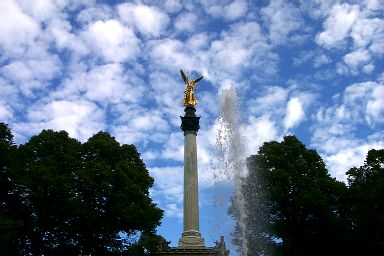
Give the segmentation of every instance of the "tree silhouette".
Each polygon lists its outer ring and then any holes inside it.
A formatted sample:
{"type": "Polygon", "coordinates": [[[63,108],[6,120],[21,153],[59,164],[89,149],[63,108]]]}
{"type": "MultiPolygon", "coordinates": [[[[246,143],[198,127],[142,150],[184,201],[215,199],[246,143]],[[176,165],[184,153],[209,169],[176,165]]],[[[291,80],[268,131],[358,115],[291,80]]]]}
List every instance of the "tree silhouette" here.
{"type": "Polygon", "coordinates": [[[381,255],[384,251],[384,149],[377,150],[373,149],[368,152],[364,165],[360,167],[351,168],[347,173],[351,199],[349,208],[351,212],[350,216],[351,220],[352,238],[351,245],[356,255],[381,255]]]}
{"type": "Polygon", "coordinates": [[[152,201],[149,196],[149,189],[154,183],[134,145],[120,145],[109,133],[99,132],[83,143],[69,137],[65,131],[57,132],[50,130],[44,130],[38,135],[33,137],[26,143],[18,148],[14,147],[9,133],[2,132],[1,154],[8,157],[2,160],[2,184],[8,182],[8,186],[1,187],[1,229],[9,229],[15,226],[15,232],[1,236],[1,243],[5,244],[4,255],[125,255],[132,250],[142,255],[153,252],[158,239],[154,229],[160,222],[163,213],[152,201]],[[12,196],[17,198],[13,206],[8,204],[7,197],[12,196]]]}
{"type": "MultiPolygon", "coordinates": [[[[323,161],[315,150],[307,149],[295,136],[286,136],[281,143],[275,141],[264,143],[257,154],[248,158],[248,166],[249,172],[244,181],[242,188],[245,198],[247,236],[249,247],[249,255],[330,255],[340,253],[345,253],[347,228],[344,217],[345,213],[343,207],[347,190],[345,184],[330,177],[323,161]]],[[[235,212],[233,203],[229,213],[235,212]]],[[[239,238],[235,233],[235,240],[239,238]]]]}

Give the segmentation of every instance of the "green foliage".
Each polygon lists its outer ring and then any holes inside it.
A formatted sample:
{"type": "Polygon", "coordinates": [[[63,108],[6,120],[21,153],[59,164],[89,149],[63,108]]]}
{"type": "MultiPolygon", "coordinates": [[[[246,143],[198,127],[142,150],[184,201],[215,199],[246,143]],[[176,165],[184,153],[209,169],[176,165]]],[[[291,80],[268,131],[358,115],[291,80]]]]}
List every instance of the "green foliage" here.
{"type": "Polygon", "coordinates": [[[368,153],[364,165],[358,168],[351,168],[347,173],[351,200],[350,207],[351,211],[350,215],[352,228],[352,239],[353,250],[359,255],[378,255],[384,252],[384,149],[378,150],[371,149],[368,153]]]}
{"type": "Polygon", "coordinates": [[[149,188],[154,184],[152,180],[134,145],[121,145],[107,133],[100,132],[83,143],[69,137],[67,133],[44,130],[38,135],[33,137],[25,144],[18,147],[13,146],[12,135],[6,125],[0,124],[1,173],[0,244],[4,251],[1,255],[126,255],[130,250],[141,251],[140,256],[152,253],[158,240],[154,230],[160,222],[162,211],[158,209],[149,197],[149,188]]]}
{"type": "MultiPolygon", "coordinates": [[[[343,206],[347,189],[344,184],[330,177],[323,161],[316,151],[308,149],[294,136],[288,136],[280,143],[275,141],[266,143],[261,147],[257,155],[251,156],[248,160],[249,175],[244,180],[242,189],[244,194],[247,219],[246,223],[248,231],[247,235],[249,247],[249,255],[329,255],[330,251],[343,253],[346,245],[346,229],[343,206]]],[[[232,207],[229,212],[236,218],[236,210],[232,207]]],[[[235,239],[239,239],[238,234],[235,239]]]]}
{"type": "MultiPolygon", "coordinates": [[[[384,251],[384,150],[370,150],[363,166],[350,169],[347,173],[349,186],[330,177],[323,161],[316,151],[308,149],[294,136],[287,136],[281,143],[273,141],[266,143],[261,147],[257,155],[249,157],[248,162],[249,173],[243,182],[242,190],[245,198],[246,221],[249,250],[249,255],[381,255],[384,251]]],[[[233,236],[236,244],[240,246],[241,239],[238,226],[233,236]]],[[[229,211],[234,217],[238,219],[238,210],[233,203],[229,211]]]]}
{"type": "Polygon", "coordinates": [[[14,211],[16,209],[17,201],[13,192],[15,189],[13,182],[15,177],[11,171],[12,158],[15,152],[16,147],[14,145],[13,136],[7,125],[0,123],[0,255],[13,255],[12,250],[15,246],[14,241],[21,226],[22,222],[15,216],[14,211]]]}

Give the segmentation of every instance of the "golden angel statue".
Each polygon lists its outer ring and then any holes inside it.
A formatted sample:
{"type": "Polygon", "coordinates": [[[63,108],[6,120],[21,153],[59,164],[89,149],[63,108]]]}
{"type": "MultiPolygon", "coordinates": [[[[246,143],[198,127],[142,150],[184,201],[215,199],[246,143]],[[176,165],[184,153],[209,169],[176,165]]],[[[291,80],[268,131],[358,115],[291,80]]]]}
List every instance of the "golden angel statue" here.
{"type": "Polygon", "coordinates": [[[183,106],[187,106],[191,105],[194,106],[198,103],[197,102],[194,92],[196,90],[197,84],[202,78],[203,80],[203,76],[194,80],[190,80],[189,81],[188,76],[186,76],[182,69],[180,69],[181,75],[183,79],[186,86],[184,93],[183,104],[183,106]]]}

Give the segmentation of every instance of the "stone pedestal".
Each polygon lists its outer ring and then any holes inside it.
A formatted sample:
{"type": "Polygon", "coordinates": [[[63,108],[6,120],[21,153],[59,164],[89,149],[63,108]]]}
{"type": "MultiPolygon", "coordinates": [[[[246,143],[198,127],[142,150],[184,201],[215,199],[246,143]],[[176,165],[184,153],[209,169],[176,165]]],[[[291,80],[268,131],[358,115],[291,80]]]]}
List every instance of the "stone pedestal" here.
{"type": "Polygon", "coordinates": [[[229,256],[229,250],[226,249],[226,246],[224,241],[224,237],[220,237],[220,241],[216,241],[214,247],[206,247],[184,248],[179,248],[181,247],[173,248],[169,247],[167,242],[164,239],[161,243],[159,247],[159,252],[157,255],[161,256],[165,255],[170,256],[179,256],[183,255],[188,256],[229,256]]]}
{"type": "Polygon", "coordinates": [[[222,254],[221,254],[213,248],[209,248],[205,247],[201,248],[181,248],[179,247],[177,248],[163,249],[159,254],[159,255],[178,256],[184,255],[187,256],[222,256],[222,254]]]}

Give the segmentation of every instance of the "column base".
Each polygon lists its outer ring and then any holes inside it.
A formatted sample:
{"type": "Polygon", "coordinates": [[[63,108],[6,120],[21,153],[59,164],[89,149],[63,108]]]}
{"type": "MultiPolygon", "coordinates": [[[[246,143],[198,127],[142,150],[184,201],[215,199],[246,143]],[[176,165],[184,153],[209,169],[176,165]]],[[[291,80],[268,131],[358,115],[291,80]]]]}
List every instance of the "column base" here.
{"type": "Polygon", "coordinates": [[[201,235],[198,231],[191,230],[183,232],[182,236],[179,241],[179,248],[188,248],[205,247],[205,242],[201,235]]]}

